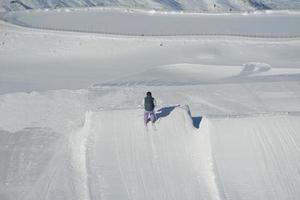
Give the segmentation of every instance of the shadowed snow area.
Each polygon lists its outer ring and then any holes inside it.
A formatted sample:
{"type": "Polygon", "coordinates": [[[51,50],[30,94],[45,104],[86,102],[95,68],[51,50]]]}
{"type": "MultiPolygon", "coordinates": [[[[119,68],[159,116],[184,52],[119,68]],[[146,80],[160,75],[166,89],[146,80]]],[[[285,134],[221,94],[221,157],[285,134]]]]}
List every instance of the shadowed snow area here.
{"type": "MultiPolygon", "coordinates": [[[[186,200],[293,200],[300,199],[300,123],[300,65],[299,14],[289,11],[272,13],[209,15],[146,13],[136,11],[132,13],[118,10],[86,10],[16,12],[4,15],[8,21],[28,27],[17,26],[0,20],[0,200],[139,200],[143,199],[186,200]],[[157,121],[145,127],[143,120],[143,99],[147,91],[151,91],[157,102],[156,111],[157,121]],[[235,37],[240,34],[252,37],[235,37]],[[33,29],[31,25],[44,29],[33,29]],[[61,31],[74,29],[74,32],[61,31]],[[63,29],[58,31],[45,29],[63,29]],[[200,34],[213,34],[204,36],[200,34]]],[[[170,4],[174,1],[164,1],[170,4]]]]}

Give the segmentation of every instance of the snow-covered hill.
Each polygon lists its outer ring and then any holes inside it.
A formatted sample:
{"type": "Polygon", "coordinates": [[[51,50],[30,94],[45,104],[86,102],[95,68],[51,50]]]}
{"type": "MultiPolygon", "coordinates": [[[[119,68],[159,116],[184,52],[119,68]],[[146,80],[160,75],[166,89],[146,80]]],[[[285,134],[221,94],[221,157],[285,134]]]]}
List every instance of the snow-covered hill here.
{"type": "Polygon", "coordinates": [[[61,9],[53,11],[45,10],[7,13],[1,16],[6,22],[0,20],[0,199],[7,200],[81,200],[157,199],[172,200],[176,199],[231,200],[299,199],[300,175],[300,125],[300,64],[299,13],[290,11],[235,14],[198,14],[156,13],[136,11],[122,11],[108,8],[99,13],[99,9],[61,9]],[[154,127],[149,124],[148,129],[144,127],[142,98],[150,90],[157,101],[156,113],[159,118],[154,127]],[[201,24],[210,34],[202,35],[201,24]],[[135,19],[133,26],[127,22],[135,19]],[[206,18],[210,25],[205,24],[206,18]],[[74,24],[71,19],[77,19],[74,24]]]}
{"type": "Polygon", "coordinates": [[[130,8],[148,10],[162,10],[175,11],[198,12],[222,12],[239,11],[269,9],[300,9],[300,1],[298,0],[229,0],[223,0],[219,1],[211,0],[113,0],[115,1],[109,0],[0,0],[0,7],[5,10],[20,10],[27,9],[48,8],[71,7],[93,7],[97,6],[104,7],[113,7],[130,8]]]}

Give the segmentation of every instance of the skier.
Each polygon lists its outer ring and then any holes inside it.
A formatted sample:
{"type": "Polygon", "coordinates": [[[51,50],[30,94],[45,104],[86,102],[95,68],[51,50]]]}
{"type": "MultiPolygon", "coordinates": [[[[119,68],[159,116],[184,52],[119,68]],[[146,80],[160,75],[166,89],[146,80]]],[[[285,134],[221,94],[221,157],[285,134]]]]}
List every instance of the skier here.
{"type": "Polygon", "coordinates": [[[150,119],[153,125],[154,123],[156,119],[156,118],[155,114],[154,109],[156,105],[156,101],[152,96],[151,92],[148,91],[146,94],[146,97],[144,99],[144,109],[145,107],[144,116],[144,122],[146,127],[149,120],[150,119]]]}

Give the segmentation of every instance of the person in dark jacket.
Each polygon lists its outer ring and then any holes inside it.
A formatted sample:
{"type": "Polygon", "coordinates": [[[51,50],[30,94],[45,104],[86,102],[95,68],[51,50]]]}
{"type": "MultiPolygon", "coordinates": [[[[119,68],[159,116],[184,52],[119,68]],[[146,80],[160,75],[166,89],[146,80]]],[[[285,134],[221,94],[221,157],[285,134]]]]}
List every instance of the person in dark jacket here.
{"type": "Polygon", "coordinates": [[[152,96],[151,92],[147,92],[146,95],[146,97],[144,99],[144,109],[145,107],[144,116],[144,121],[146,126],[148,122],[150,119],[152,123],[154,123],[156,119],[154,109],[156,105],[156,101],[152,96]]]}

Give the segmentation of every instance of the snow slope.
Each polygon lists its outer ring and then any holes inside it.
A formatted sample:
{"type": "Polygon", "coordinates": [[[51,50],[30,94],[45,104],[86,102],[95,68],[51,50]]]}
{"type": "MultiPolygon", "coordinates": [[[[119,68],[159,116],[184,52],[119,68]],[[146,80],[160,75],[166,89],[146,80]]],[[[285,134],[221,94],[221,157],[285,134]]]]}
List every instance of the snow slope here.
{"type": "Polygon", "coordinates": [[[66,138],[50,130],[37,128],[28,129],[14,133],[1,131],[1,139],[16,142],[3,146],[1,161],[3,169],[1,183],[1,197],[8,199],[134,199],[183,199],[218,199],[218,191],[214,178],[211,163],[207,162],[210,150],[207,133],[201,134],[192,126],[192,121],[186,110],[177,108],[171,113],[163,108],[160,121],[157,125],[157,131],[146,130],[142,121],[138,120],[141,110],[124,110],[93,112],[86,113],[84,125],[66,138]],[[122,118],[127,117],[134,124],[130,124],[122,118]],[[111,122],[115,128],[110,127],[111,122]]]}
{"type": "Polygon", "coordinates": [[[250,116],[221,119],[212,117],[200,119],[200,129],[196,129],[192,124],[195,119],[190,117],[188,108],[164,107],[158,115],[159,121],[154,130],[151,126],[146,130],[141,119],[141,110],[111,110],[85,113],[85,124],[67,136],[59,134],[47,129],[33,128],[13,133],[1,131],[1,141],[16,141],[10,144],[2,144],[2,152],[1,161],[4,171],[2,171],[1,194],[4,199],[142,199],[271,199],[298,199],[299,192],[300,177],[298,173],[300,161],[299,156],[299,116],[288,115],[284,114],[254,117],[250,116]],[[279,126],[274,126],[278,121],[283,123],[279,126]]]}
{"type": "MultiPolygon", "coordinates": [[[[85,135],[91,138],[87,143],[91,143],[90,151],[87,150],[88,154],[87,167],[91,177],[87,183],[90,188],[89,192],[93,199],[101,198],[102,199],[205,199],[218,199],[218,191],[214,180],[212,168],[207,161],[210,152],[209,145],[205,143],[207,135],[202,135],[197,133],[196,129],[192,127],[191,119],[186,112],[177,108],[167,117],[162,118],[157,125],[157,131],[152,130],[149,126],[149,131],[145,131],[144,123],[139,119],[141,114],[141,110],[126,110],[104,111],[90,114],[84,128],[85,135]],[[113,128],[109,125],[113,123],[113,128]]],[[[167,109],[163,109],[162,115],[168,114],[167,109]]]]}
{"type": "MultiPolygon", "coordinates": [[[[240,15],[221,16],[222,21],[212,20],[215,26],[235,20],[238,30],[230,32],[232,36],[176,36],[176,24],[168,24],[169,36],[131,36],[36,29],[18,26],[1,21],[0,30],[0,199],[9,200],[22,199],[26,200],[55,199],[193,199],[254,199],[299,199],[300,143],[299,133],[300,93],[300,44],[297,31],[298,13],[283,14],[263,14],[246,16],[256,23],[262,19],[274,21],[278,18],[278,24],[291,21],[283,32],[277,28],[278,33],[285,33],[284,37],[269,38],[259,37],[236,37],[232,35],[241,31],[243,20],[240,15]],[[148,90],[152,91],[158,103],[157,109],[158,121],[155,128],[149,125],[148,130],[144,127],[141,101],[148,90]]],[[[26,14],[21,12],[9,14],[11,20],[20,19],[29,24],[44,23],[33,18],[41,16],[48,28],[53,28],[53,16],[41,11],[39,16],[36,12],[26,14]]],[[[131,16],[148,16],[137,21],[137,26],[131,29],[117,29],[124,34],[129,31],[140,34],[138,25],[146,18],[152,20],[149,14],[137,12],[131,16]]],[[[176,20],[182,24],[187,19],[202,17],[199,15],[176,15],[176,20]]],[[[171,20],[173,14],[157,14],[158,21],[171,20]]],[[[88,19],[91,14],[77,11],[71,14],[78,19],[80,13],[88,19]]],[[[68,20],[60,19],[61,29],[68,29],[68,20]]],[[[157,29],[158,25],[153,23],[149,33],[161,33],[157,29]]],[[[256,33],[259,26],[253,26],[249,33],[256,33]]],[[[115,19],[115,28],[120,22],[120,16],[115,19]]],[[[200,31],[196,25],[191,32],[200,31]]],[[[275,28],[270,27],[270,32],[274,33],[275,28]]],[[[205,18],[216,17],[207,14],[205,18]]],[[[267,25],[262,20],[260,26],[267,25]]],[[[85,27],[85,31],[93,30],[85,27]]]]}
{"type": "Polygon", "coordinates": [[[211,121],[210,131],[215,168],[218,175],[218,181],[223,199],[276,199],[280,200],[285,199],[298,199],[300,195],[299,187],[300,185],[300,176],[299,172],[300,162],[299,156],[300,150],[300,138],[299,134],[300,127],[299,122],[300,118],[299,113],[295,116],[287,115],[271,115],[247,118],[220,119],[211,121]]]}
{"type": "Polygon", "coordinates": [[[160,0],[162,1],[154,0],[113,0],[59,0],[20,0],[14,1],[6,0],[2,0],[0,3],[1,8],[8,10],[18,10],[27,9],[48,8],[73,7],[91,7],[98,6],[109,7],[130,8],[152,10],[186,11],[191,12],[222,12],[247,10],[276,9],[299,9],[299,0],[271,0],[222,0],[218,1],[206,0],[160,0]]]}
{"type": "MultiPolygon", "coordinates": [[[[299,63],[298,55],[299,49],[299,39],[256,39],[233,37],[188,37],[129,37],[110,35],[75,33],[28,29],[14,26],[3,21],[0,25],[1,29],[0,40],[1,78],[0,93],[24,91],[29,92],[33,90],[41,91],[52,89],[80,89],[87,88],[91,85],[184,85],[204,83],[230,82],[245,81],[243,82],[268,81],[297,80],[299,63]]],[[[291,35],[296,33],[291,31],[291,35]]]]}

